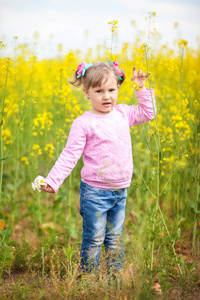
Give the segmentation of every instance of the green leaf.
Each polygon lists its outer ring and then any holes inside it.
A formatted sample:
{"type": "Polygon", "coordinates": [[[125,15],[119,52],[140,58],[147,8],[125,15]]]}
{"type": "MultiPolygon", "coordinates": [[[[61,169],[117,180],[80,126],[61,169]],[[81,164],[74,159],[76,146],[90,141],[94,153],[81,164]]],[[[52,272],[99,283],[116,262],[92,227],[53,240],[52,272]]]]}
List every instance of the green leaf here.
{"type": "Polygon", "coordinates": [[[5,186],[9,189],[9,190],[14,191],[14,187],[15,188],[13,184],[10,183],[5,186]]]}
{"type": "Polygon", "coordinates": [[[0,231],[1,241],[0,245],[6,243],[7,244],[9,240],[10,234],[11,236],[11,230],[9,225],[4,231],[0,231]]]}
{"type": "Polygon", "coordinates": [[[10,157],[14,155],[12,154],[10,155],[9,155],[3,158],[0,158],[0,161],[5,160],[10,157]]]}
{"type": "Polygon", "coordinates": [[[53,209],[54,209],[58,208],[59,204],[63,201],[62,200],[60,196],[59,198],[53,201],[53,209]]]}

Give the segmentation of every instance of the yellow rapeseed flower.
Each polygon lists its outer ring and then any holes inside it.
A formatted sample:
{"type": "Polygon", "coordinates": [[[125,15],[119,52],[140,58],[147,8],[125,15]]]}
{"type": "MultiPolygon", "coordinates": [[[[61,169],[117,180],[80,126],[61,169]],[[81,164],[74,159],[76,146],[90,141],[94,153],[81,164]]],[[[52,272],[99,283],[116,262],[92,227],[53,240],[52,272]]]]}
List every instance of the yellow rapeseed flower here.
{"type": "Polygon", "coordinates": [[[0,41],[0,51],[4,46],[5,48],[5,43],[4,45],[3,41],[0,41]]]}
{"type": "Polygon", "coordinates": [[[37,150],[41,147],[37,144],[34,144],[32,147],[32,150],[37,150]]]}
{"type": "Polygon", "coordinates": [[[117,20],[112,20],[114,21],[108,22],[108,24],[112,25],[111,29],[111,33],[112,31],[114,33],[116,28],[119,26],[116,26],[118,22],[117,20]]]}
{"type": "Polygon", "coordinates": [[[184,40],[186,39],[181,39],[179,43],[178,42],[179,49],[181,47],[186,48],[188,44],[188,41],[184,40]]]}
{"type": "Polygon", "coordinates": [[[21,157],[20,161],[25,163],[25,165],[29,165],[29,161],[27,157],[26,156],[22,156],[24,157],[21,157]]]}

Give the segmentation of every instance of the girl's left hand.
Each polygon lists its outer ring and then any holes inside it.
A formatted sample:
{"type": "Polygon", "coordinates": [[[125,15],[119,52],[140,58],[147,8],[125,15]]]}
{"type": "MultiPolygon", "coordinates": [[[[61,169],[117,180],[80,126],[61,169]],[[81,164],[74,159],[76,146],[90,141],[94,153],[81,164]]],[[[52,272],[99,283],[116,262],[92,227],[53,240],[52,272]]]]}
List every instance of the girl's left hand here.
{"type": "Polygon", "coordinates": [[[151,74],[150,72],[147,74],[143,73],[141,69],[137,72],[136,73],[136,68],[134,65],[133,70],[133,78],[132,76],[131,81],[133,81],[137,82],[137,85],[139,89],[143,89],[144,87],[145,82],[147,77],[151,74]]]}

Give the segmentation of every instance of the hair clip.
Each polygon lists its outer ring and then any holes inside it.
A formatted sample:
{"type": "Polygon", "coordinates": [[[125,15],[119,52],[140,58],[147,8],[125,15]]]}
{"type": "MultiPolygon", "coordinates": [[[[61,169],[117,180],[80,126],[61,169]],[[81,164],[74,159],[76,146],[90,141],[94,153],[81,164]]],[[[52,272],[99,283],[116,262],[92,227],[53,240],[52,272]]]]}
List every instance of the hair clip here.
{"type": "Polygon", "coordinates": [[[117,61],[112,61],[112,63],[109,59],[108,62],[108,63],[113,66],[119,75],[118,78],[121,80],[123,80],[121,76],[123,75],[122,71],[118,68],[119,64],[117,61]]]}
{"type": "Polygon", "coordinates": [[[93,65],[92,63],[86,64],[88,63],[83,62],[82,63],[78,65],[77,70],[77,78],[78,78],[85,75],[86,70],[93,65]]]}

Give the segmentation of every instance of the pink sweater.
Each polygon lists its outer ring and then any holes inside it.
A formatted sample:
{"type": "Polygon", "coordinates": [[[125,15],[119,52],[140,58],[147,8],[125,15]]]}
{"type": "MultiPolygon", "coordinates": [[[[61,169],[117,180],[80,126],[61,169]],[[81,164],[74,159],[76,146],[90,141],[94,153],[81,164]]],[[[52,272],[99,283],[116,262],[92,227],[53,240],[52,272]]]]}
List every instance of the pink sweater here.
{"type": "Polygon", "coordinates": [[[82,115],[75,119],[72,125],[66,146],[63,150],[55,164],[45,179],[46,182],[57,192],[64,180],[71,172],[77,163],[83,153],[84,166],[81,171],[81,176],[83,181],[88,184],[95,187],[107,189],[118,189],[128,187],[130,184],[133,170],[132,151],[132,147],[129,127],[146,122],[154,118],[154,110],[156,114],[156,107],[154,97],[154,91],[147,89],[147,91],[136,91],[139,102],[139,106],[130,106],[123,104],[116,105],[111,113],[103,115],[97,115],[87,111],[82,115]],[[152,98],[154,103],[153,109],[152,98]]]}

